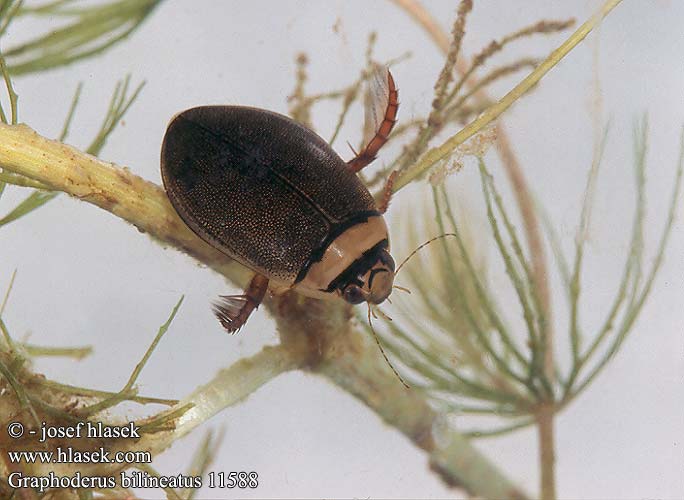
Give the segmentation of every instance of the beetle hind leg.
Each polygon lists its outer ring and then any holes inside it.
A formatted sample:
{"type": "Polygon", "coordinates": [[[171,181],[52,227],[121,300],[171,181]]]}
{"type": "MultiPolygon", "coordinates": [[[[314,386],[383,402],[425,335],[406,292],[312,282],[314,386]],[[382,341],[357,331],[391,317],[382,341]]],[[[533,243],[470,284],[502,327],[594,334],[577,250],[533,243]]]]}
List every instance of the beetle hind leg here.
{"type": "Polygon", "coordinates": [[[238,295],[225,295],[219,296],[219,299],[212,304],[212,310],[219,321],[229,334],[234,334],[244,325],[251,314],[261,303],[268,287],[269,279],[262,275],[258,274],[253,277],[244,294],[238,295]]]}
{"type": "Polygon", "coordinates": [[[353,173],[358,172],[373,161],[384,144],[388,141],[390,133],[395,125],[397,113],[399,105],[398,98],[398,91],[390,71],[386,68],[386,101],[384,113],[380,118],[373,135],[363,149],[351,160],[347,164],[353,173]]]}

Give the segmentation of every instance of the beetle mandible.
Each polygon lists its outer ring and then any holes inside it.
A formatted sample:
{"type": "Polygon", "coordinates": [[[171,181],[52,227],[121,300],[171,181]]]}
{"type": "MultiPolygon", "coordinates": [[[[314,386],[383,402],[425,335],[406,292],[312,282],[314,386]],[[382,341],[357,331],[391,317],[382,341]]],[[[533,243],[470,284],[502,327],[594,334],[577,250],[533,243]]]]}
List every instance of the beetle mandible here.
{"type": "Polygon", "coordinates": [[[229,334],[239,330],[270,288],[275,294],[291,289],[313,298],[342,298],[353,305],[364,302],[380,304],[391,294],[396,266],[389,252],[388,229],[383,217],[392,187],[388,182],[384,206],[377,207],[372,195],[355,174],[374,160],[395,124],[398,107],[398,93],[391,73],[385,68],[378,68],[372,75],[383,98],[383,106],[375,114],[372,135],[363,149],[349,162],[343,161],[327,142],[311,130],[287,117],[267,110],[240,106],[201,106],[183,111],[172,119],[164,137],[161,154],[161,170],[163,183],[171,203],[181,218],[199,237],[256,273],[243,295],[222,296],[213,306],[214,313],[229,334]]]}

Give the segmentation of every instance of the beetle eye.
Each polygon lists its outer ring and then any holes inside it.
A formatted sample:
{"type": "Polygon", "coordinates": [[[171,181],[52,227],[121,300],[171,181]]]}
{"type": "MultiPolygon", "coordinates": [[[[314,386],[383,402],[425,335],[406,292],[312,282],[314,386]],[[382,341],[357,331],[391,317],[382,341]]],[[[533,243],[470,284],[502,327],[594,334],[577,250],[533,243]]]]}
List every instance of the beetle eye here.
{"type": "Polygon", "coordinates": [[[365,300],[364,295],[360,287],[356,285],[352,284],[347,286],[344,290],[343,295],[344,299],[348,302],[355,305],[360,303],[365,300]]]}

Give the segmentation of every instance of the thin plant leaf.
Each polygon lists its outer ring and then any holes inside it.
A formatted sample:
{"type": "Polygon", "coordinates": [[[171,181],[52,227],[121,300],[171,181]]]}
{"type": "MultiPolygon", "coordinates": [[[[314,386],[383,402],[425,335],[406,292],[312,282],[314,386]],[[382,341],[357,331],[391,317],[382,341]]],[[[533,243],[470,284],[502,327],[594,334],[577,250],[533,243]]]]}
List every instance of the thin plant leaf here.
{"type": "Polygon", "coordinates": [[[484,162],[480,159],[480,168],[487,183],[487,189],[493,198],[511,243],[510,244],[517,262],[525,276],[526,284],[524,288],[529,295],[531,308],[530,309],[531,319],[535,320],[536,326],[528,330],[529,341],[532,353],[532,358],[528,368],[531,386],[534,387],[535,381],[539,381],[548,395],[553,393],[552,385],[543,370],[542,361],[546,348],[545,336],[540,333],[546,330],[546,319],[540,301],[534,278],[523,251],[522,246],[501,196],[498,192],[492,176],[487,170],[484,162]]]}
{"type": "MultiPolygon", "coordinates": [[[[491,194],[488,187],[487,173],[483,163],[480,159],[480,168],[482,189],[486,204],[488,217],[494,238],[505,266],[507,272],[516,292],[523,314],[524,319],[527,325],[530,341],[530,348],[534,351],[536,344],[539,335],[535,323],[536,311],[531,302],[527,285],[532,284],[528,281],[524,282],[515,265],[503,239],[492,205],[491,194]]],[[[515,346],[511,344],[510,348],[514,350],[525,361],[515,346]]]]}
{"type": "MultiPolygon", "coordinates": [[[[633,219],[630,250],[625,262],[621,280],[613,302],[599,332],[585,351],[573,356],[573,363],[572,368],[564,383],[564,398],[568,396],[581,370],[588,362],[614,329],[618,315],[629,298],[630,289],[633,297],[636,289],[631,285],[635,281],[636,263],[641,266],[640,259],[635,259],[635,253],[640,246],[639,241],[643,240],[643,219],[645,215],[643,204],[645,203],[644,190],[645,189],[643,171],[645,167],[645,154],[646,140],[645,136],[637,136],[635,140],[635,171],[641,170],[642,174],[636,173],[636,194],[635,212],[633,219]]],[[[580,290],[577,284],[571,281],[568,286],[572,314],[574,304],[578,301],[580,290]]],[[[571,328],[578,323],[577,319],[571,319],[571,328]]],[[[576,245],[579,245],[579,239],[582,233],[578,233],[576,245]]],[[[573,344],[573,348],[579,349],[579,344],[573,344]]]]}
{"type": "Polygon", "coordinates": [[[572,276],[570,283],[571,308],[570,315],[570,336],[572,349],[573,359],[577,360],[579,356],[580,345],[579,326],[579,308],[580,286],[581,271],[585,244],[588,237],[588,233],[591,220],[592,208],[595,195],[595,186],[608,135],[609,126],[606,126],[602,138],[594,156],[588,177],[581,212],[578,233],[576,239],[575,257],[574,262],[572,276]]]}
{"type": "Polygon", "coordinates": [[[10,367],[4,363],[5,362],[0,358],[0,373],[7,381],[17,397],[22,407],[28,411],[33,419],[38,429],[40,426],[40,421],[31,401],[20,381],[16,378],[10,367]]]}
{"type": "MultiPolygon", "coordinates": [[[[208,468],[212,463],[220,446],[225,432],[221,431],[215,438],[213,431],[209,430],[195,452],[191,463],[186,472],[186,476],[195,477],[204,477],[208,468]]],[[[186,500],[193,500],[198,492],[198,488],[188,488],[180,491],[182,497],[186,500]]]]}
{"type": "Polygon", "coordinates": [[[43,190],[44,191],[49,191],[51,187],[41,182],[12,172],[0,170],[0,198],[2,193],[2,190],[6,184],[9,184],[21,187],[25,187],[43,190]]]}
{"type": "Polygon", "coordinates": [[[11,293],[16,278],[17,270],[16,268],[12,274],[6,291],[2,302],[0,306],[0,318],[3,315],[11,293]]]}
{"type": "Polygon", "coordinates": [[[683,128],[680,146],[680,154],[671,197],[667,219],[659,243],[657,252],[643,286],[634,300],[630,302],[628,310],[613,341],[603,356],[584,379],[573,393],[572,397],[576,396],[593,381],[617,352],[630,332],[650,292],[655,279],[662,264],[666,247],[673,227],[681,191],[682,176],[684,169],[684,130],[683,128]]]}
{"type": "Polygon", "coordinates": [[[96,136],[86,150],[90,154],[97,156],[101,151],[110,135],[114,130],[135,100],[144,86],[145,82],[139,84],[130,97],[127,96],[130,79],[130,75],[127,75],[123,81],[119,81],[115,87],[107,112],[100,128],[96,136]]]}
{"type": "Polygon", "coordinates": [[[115,395],[99,402],[79,410],[79,415],[86,416],[95,414],[103,410],[111,407],[131,397],[136,395],[134,385],[139,375],[163,336],[168,330],[180,307],[184,299],[182,295],[175,306],[166,322],[160,326],[157,334],[140,361],[134,369],[124,387],[115,395]]]}
{"type": "Polygon", "coordinates": [[[59,137],[59,141],[62,142],[67,138],[69,130],[81,93],[83,86],[83,82],[79,82],[75,92],[66,118],[61,132],[59,137]]]}
{"type": "MultiPolygon", "coordinates": [[[[162,476],[149,464],[145,463],[139,463],[134,465],[135,467],[153,477],[158,478],[162,476]]],[[[160,487],[166,494],[168,500],[183,500],[179,493],[172,488],[168,487],[160,487]]]]}
{"type": "Polygon", "coordinates": [[[71,2],[53,2],[37,8],[23,8],[18,12],[22,15],[34,15],[59,16],[70,21],[63,27],[45,34],[40,34],[26,42],[8,49],[5,53],[10,71],[13,75],[20,75],[49,69],[70,64],[101,53],[127,37],[146,19],[161,2],[161,0],[116,0],[105,4],[83,7],[71,7],[71,2]]]}
{"type": "Polygon", "coordinates": [[[463,434],[467,437],[475,439],[476,438],[486,438],[499,437],[535,424],[535,418],[527,418],[515,423],[493,429],[482,429],[465,431],[463,434]]]}
{"type": "Polygon", "coordinates": [[[145,423],[139,426],[139,430],[142,432],[151,433],[172,430],[175,425],[173,422],[195,406],[194,403],[187,403],[182,406],[169,409],[169,410],[156,415],[145,423]]]}
{"type": "Polygon", "coordinates": [[[4,217],[0,219],[0,227],[1,227],[22,217],[41,207],[48,202],[57,196],[57,192],[34,191],[34,192],[18,205],[8,214],[4,217]]]}
{"type": "Polygon", "coordinates": [[[492,106],[439,146],[432,148],[424,153],[418,152],[419,158],[415,155],[409,158],[409,162],[398,177],[392,188],[392,192],[395,193],[420,176],[443,159],[452,154],[457,147],[495,120],[515,102],[528,92],[555,66],[595,28],[622,0],[605,0],[602,6],[563,43],[543,61],[525,78],[492,106]]]}
{"type": "Polygon", "coordinates": [[[22,6],[24,0],[4,0],[0,6],[0,38],[4,35],[8,27],[22,6]]]}
{"type": "Polygon", "coordinates": [[[4,341],[9,352],[16,352],[14,342],[10,334],[9,330],[4,322],[0,314],[0,332],[4,341]]]}
{"type": "MultiPolygon", "coordinates": [[[[457,244],[464,264],[477,295],[478,307],[482,309],[501,339],[511,337],[500,317],[500,313],[494,309],[493,303],[490,298],[478,275],[463,241],[458,225],[450,208],[446,190],[442,189],[442,196],[457,244]]],[[[495,349],[482,328],[473,321],[473,327],[483,347],[490,355],[498,367],[512,379],[531,389],[522,376],[514,371],[495,349]]],[[[433,195],[435,199],[438,216],[441,219],[441,210],[438,200],[437,190],[433,189],[433,195]]],[[[507,348],[512,344],[508,339],[501,344],[507,348]]],[[[468,315],[469,306],[463,301],[464,309],[468,315]]],[[[444,224],[438,219],[441,229],[445,234],[444,224]]],[[[462,295],[461,300],[466,299],[462,295]]]]}
{"type": "Polygon", "coordinates": [[[3,123],[14,125],[18,123],[18,96],[14,90],[12,82],[6,63],[4,55],[0,51],[0,67],[7,91],[10,103],[10,120],[8,120],[4,110],[0,103],[0,119],[3,123]]]}
{"type": "Polygon", "coordinates": [[[40,346],[32,344],[22,343],[21,346],[28,355],[32,357],[63,357],[72,358],[76,360],[81,360],[93,353],[93,346],[73,347],[54,347],[40,346]]]}

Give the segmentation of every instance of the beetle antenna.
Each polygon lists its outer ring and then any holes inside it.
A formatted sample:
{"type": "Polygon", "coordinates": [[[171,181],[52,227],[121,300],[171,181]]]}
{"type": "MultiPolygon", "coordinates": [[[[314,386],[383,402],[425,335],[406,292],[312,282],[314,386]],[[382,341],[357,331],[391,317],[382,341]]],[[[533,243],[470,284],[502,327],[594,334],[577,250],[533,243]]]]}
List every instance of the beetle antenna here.
{"type": "Polygon", "coordinates": [[[376,312],[386,320],[389,321],[393,321],[393,319],[388,315],[378,308],[372,308],[373,312],[373,316],[376,320],[377,319],[377,315],[375,314],[376,312]]]}
{"type": "MultiPolygon", "coordinates": [[[[394,274],[396,276],[404,265],[416,254],[422,249],[430,244],[435,241],[449,236],[457,237],[456,233],[445,233],[438,236],[432,238],[425,242],[419,246],[406,257],[400,264],[397,268],[394,274]]],[[[396,287],[401,289],[401,287],[394,286],[396,287]]]]}
{"type": "Polygon", "coordinates": [[[376,342],[379,348],[381,353],[388,365],[391,369],[400,382],[409,390],[410,387],[399,374],[389,360],[384,350],[374,329],[372,324],[371,317],[371,307],[369,303],[367,303],[368,309],[368,320],[371,331],[376,342]]]}
{"type": "MultiPolygon", "coordinates": [[[[398,285],[393,285],[393,289],[394,288],[407,293],[410,294],[412,293],[411,290],[405,287],[398,285]]],[[[389,300],[389,299],[390,298],[386,299],[389,300]]]]}
{"type": "Polygon", "coordinates": [[[355,149],[349,141],[347,141],[347,144],[350,149],[351,149],[354,154],[354,155],[358,156],[358,154],[355,149]]]}

